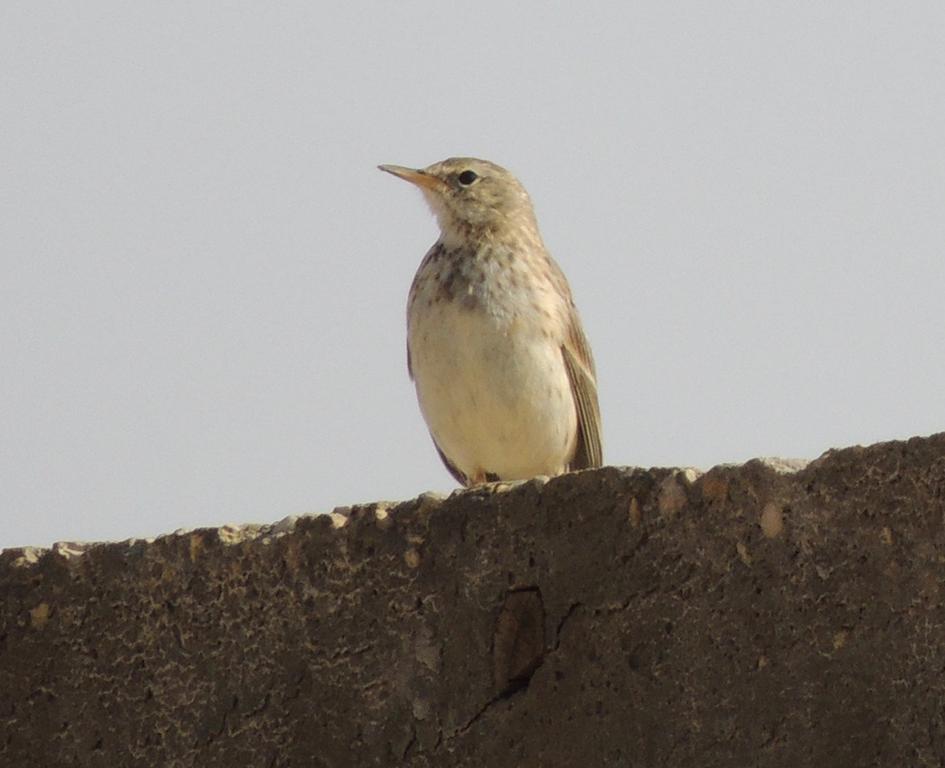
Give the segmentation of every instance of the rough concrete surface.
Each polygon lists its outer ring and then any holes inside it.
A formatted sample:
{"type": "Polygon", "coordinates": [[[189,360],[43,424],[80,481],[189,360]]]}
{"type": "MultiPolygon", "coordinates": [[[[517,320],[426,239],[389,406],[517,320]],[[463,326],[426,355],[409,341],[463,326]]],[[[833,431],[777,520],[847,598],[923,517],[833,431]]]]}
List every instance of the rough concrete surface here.
{"type": "Polygon", "coordinates": [[[198,530],[145,541],[5,551],[0,557],[0,766],[643,766],[857,766],[944,766],[945,762],[945,433],[933,437],[830,452],[801,470],[760,460],[707,472],[610,468],[399,503],[367,505],[329,516],[298,518],[272,526],[198,530]]]}

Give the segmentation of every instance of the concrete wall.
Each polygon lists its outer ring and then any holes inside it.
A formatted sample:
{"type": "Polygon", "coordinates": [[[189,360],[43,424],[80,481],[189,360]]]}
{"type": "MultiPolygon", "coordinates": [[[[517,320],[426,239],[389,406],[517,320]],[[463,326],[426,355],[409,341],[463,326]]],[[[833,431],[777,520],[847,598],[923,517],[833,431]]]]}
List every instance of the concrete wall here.
{"type": "Polygon", "coordinates": [[[276,526],[201,530],[150,541],[6,551],[0,557],[0,766],[648,766],[944,766],[945,762],[945,433],[928,438],[832,452],[799,471],[757,461],[707,472],[606,468],[508,488],[476,489],[443,499],[426,496],[396,505],[367,505],[329,516],[284,521],[276,526]]]}

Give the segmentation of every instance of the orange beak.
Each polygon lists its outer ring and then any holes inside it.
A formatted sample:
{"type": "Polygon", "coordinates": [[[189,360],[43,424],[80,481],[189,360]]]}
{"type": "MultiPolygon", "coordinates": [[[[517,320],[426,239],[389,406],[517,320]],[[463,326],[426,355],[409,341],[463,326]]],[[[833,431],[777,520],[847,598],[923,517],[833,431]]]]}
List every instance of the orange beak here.
{"type": "Polygon", "coordinates": [[[433,190],[441,190],[446,185],[443,181],[437,177],[418,169],[412,169],[395,165],[378,165],[379,169],[403,179],[417,186],[433,190]]]}

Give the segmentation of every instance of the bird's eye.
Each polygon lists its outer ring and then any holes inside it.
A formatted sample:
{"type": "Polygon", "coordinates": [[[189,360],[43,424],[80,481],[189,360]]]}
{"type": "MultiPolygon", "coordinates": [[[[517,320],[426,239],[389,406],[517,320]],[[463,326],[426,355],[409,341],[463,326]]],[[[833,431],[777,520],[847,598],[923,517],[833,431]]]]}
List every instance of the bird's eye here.
{"type": "Polygon", "coordinates": [[[458,176],[458,180],[460,184],[464,186],[468,186],[472,184],[478,177],[474,171],[470,170],[465,170],[458,176]]]}

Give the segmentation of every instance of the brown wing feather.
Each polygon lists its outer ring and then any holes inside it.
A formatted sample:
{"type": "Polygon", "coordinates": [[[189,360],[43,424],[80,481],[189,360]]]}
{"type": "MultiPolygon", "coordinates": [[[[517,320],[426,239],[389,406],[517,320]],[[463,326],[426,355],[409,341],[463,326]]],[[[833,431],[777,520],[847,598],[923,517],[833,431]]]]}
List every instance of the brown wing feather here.
{"type": "Polygon", "coordinates": [[[448,459],[434,439],[433,442],[439,456],[445,466],[452,476],[463,486],[468,486],[469,484],[468,478],[448,459]]]}
{"type": "Polygon", "coordinates": [[[569,465],[572,470],[602,466],[601,421],[597,392],[595,366],[589,344],[583,331],[578,314],[572,303],[569,332],[562,349],[562,353],[569,379],[576,407],[578,422],[578,437],[575,453],[569,465]]]}
{"type": "MultiPolygon", "coordinates": [[[[431,434],[431,438],[439,456],[445,466],[450,473],[460,484],[464,486],[468,485],[468,480],[465,475],[449,460],[440,448],[431,434]]],[[[408,339],[407,348],[407,366],[410,379],[413,380],[413,375],[410,348],[408,339]]]]}

